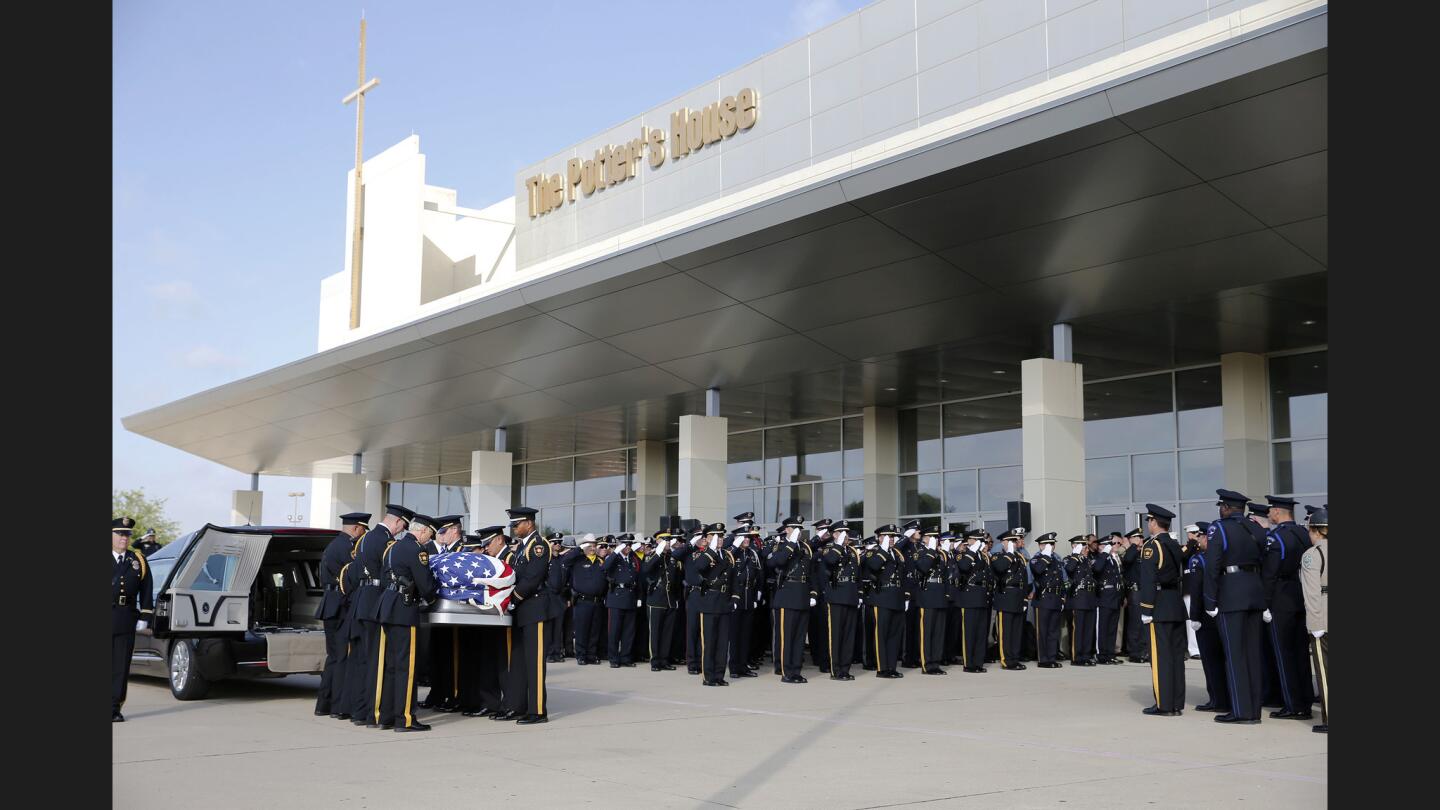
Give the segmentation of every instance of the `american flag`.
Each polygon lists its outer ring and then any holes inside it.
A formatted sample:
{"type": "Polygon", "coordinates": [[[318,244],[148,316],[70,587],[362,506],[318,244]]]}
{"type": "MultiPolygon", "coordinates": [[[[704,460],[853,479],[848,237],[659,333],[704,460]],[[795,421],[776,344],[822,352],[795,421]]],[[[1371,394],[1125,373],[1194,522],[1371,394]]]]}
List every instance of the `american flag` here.
{"type": "Polygon", "coordinates": [[[508,612],[515,581],[514,571],[508,564],[497,558],[477,552],[447,552],[430,557],[429,566],[437,584],[440,598],[457,601],[468,601],[477,606],[497,607],[501,614],[508,612]]]}

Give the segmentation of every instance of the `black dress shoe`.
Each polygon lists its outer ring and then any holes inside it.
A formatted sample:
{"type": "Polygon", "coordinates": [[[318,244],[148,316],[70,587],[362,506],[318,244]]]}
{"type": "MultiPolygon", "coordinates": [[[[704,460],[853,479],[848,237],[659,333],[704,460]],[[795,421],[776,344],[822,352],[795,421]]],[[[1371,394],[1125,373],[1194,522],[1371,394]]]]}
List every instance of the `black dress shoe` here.
{"type": "Polygon", "coordinates": [[[553,655],[546,658],[547,663],[563,663],[566,659],[562,656],[555,656],[553,655]]]}
{"type": "MultiPolygon", "coordinates": [[[[395,724],[392,722],[379,725],[382,730],[390,730],[395,728],[395,724]]],[[[425,728],[427,729],[430,727],[426,726],[425,728]]]]}
{"type": "Polygon", "coordinates": [[[400,732],[419,732],[431,730],[432,726],[415,720],[410,726],[395,726],[393,731],[400,732]]]}
{"type": "Polygon", "coordinates": [[[373,724],[362,718],[356,717],[352,717],[350,721],[353,724],[359,726],[369,726],[373,724]]]}
{"type": "Polygon", "coordinates": [[[483,717],[491,715],[495,713],[490,709],[481,707],[483,708],[475,710],[466,710],[461,712],[463,717],[483,717]]]}
{"type": "Polygon", "coordinates": [[[1313,715],[1310,711],[1300,712],[1296,712],[1285,709],[1274,711],[1269,713],[1270,718],[1283,719],[1312,719],[1313,715]]]}
{"type": "Polygon", "coordinates": [[[620,668],[621,664],[617,662],[616,662],[611,661],[609,665],[610,668],[620,668]]]}
{"type": "Polygon", "coordinates": [[[1061,664],[1057,662],[1040,662],[1037,666],[1040,668],[1062,668],[1061,664]]]}
{"type": "Polygon", "coordinates": [[[1212,703],[1208,702],[1203,704],[1200,704],[1194,707],[1194,710],[1205,712],[1219,712],[1222,710],[1212,703]]]}
{"type": "Polygon", "coordinates": [[[1323,733],[1328,734],[1328,724],[1319,724],[1312,727],[1312,732],[1319,733],[1323,733]]]}
{"type": "Polygon", "coordinates": [[[1258,724],[1261,722],[1258,718],[1254,719],[1246,719],[1238,718],[1230,713],[1218,715],[1214,718],[1215,722],[1231,724],[1258,724]]]}
{"type": "Polygon", "coordinates": [[[447,701],[433,707],[434,711],[445,713],[453,713],[459,710],[458,704],[447,701]]]}
{"type": "Polygon", "coordinates": [[[1158,709],[1158,705],[1142,709],[1142,713],[1147,715],[1164,716],[1180,716],[1181,714],[1180,710],[1165,711],[1158,709]]]}
{"type": "Polygon", "coordinates": [[[622,667],[634,668],[637,665],[633,662],[623,662],[619,665],[622,667]]]}
{"type": "Polygon", "coordinates": [[[520,717],[516,720],[516,725],[524,725],[546,723],[548,722],[548,715],[543,715],[527,714],[520,717]]]}
{"type": "Polygon", "coordinates": [[[702,681],[702,686],[720,686],[722,685],[720,681],[706,679],[702,681]]]}
{"type": "Polygon", "coordinates": [[[491,719],[495,721],[507,721],[514,720],[522,716],[522,713],[506,710],[502,710],[502,711],[492,714],[491,719]]]}
{"type": "Polygon", "coordinates": [[[317,708],[313,712],[315,716],[332,716],[328,710],[321,710],[317,708]]]}
{"type": "Polygon", "coordinates": [[[687,668],[687,673],[690,675],[698,675],[702,674],[700,669],[692,668],[687,668]]]}
{"type": "Polygon", "coordinates": [[[985,657],[985,663],[997,663],[999,658],[994,657],[985,657]]]}
{"type": "Polygon", "coordinates": [[[118,711],[114,711],[112,714],[112,722],[125,722],[125,719],[122,713],[118,711]]]}
{"type": "Polygon", "coordinates": [[[838,677],[839,679],[845,681],[854,681],[855,677],[847,673],[838,677]]]}
{"type": "Polygon", "coordinates": [[[676,666],[666,663],[662,663],[660,667],[663,670],[668,671],[672,671],[676,669],[676,666]]]}
{"type": "Polygon", "coordinates": [[[731,673],[731,678],[749,678],[758,677],[757,673],[747,670],[745,670],[738,673],[731,673]]]}
{"type": "Polygon", "coordinates": [[[922,674],[929,675],[943,675],[947,674],[945,670],[938,667],[934,667],[929,669],[923,670],[922,674]]]}
{"type": "Polygon", "coordinates": [[[1002,669],[1017,671],[1024,670],[1027,668],[1024,664],[1018,663],[1014,664],[1008,665],[1002,667],[1002,669]]]}
{"type": "Polygon", "coordinates": [[[1092,660],[1084,660],[1080,661],[1072,662],[1072,666],[1076,666],[1091,667],[1096,666],[1096,662],[1092,660]]]}
{"type": "Polygon", "coordinates": [[[798,676],[787,676],[782,676],[782,682],[792,684],[805,683],[806,681],[802,678],[798,676]]]}
{"type": "Polygon", "coordinates": [[[964,667],[962,671],[969,673],[983,673],[987,671],[985,667],[964,667]]]}
{"type": "Polygon", "coordinates": [[[329,715],[332,719],[343,720],[350,720],[352,716],[347,713],[338,713],[329,715]]]}
{"type": "Polygon", "coordinates": [[[902,668],[909,669],[914,669],[919,668],[919,663],[902,663],[902,668]]]}
{"type": "Polygon", "coordinates": [[[434,708],[437,704],[431,701],[432,700],[428,697],[424,700],[420,701],[415,705],[419,708],[430,709],[434,708]]]}

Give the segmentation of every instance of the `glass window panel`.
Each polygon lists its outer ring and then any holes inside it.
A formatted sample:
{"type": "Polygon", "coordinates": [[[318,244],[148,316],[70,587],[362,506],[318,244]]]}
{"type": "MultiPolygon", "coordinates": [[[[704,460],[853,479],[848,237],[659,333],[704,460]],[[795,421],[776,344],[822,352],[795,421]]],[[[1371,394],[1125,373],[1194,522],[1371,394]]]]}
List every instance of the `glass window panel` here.
{"type": "Polygon", "coordinates": [[[1005,510],[1007,502],[1020,500],[1022,489],[1022,468],[1018,466],[980,470],[980,509],[984,511],[997,510],[1005,510]]]}
{"type": "Polygon", "coordinates": [[[726,523],[730,522],[733,516],[749,511],[756,511],[756,496],[759,490],[740,490],[730,489],[727,496],[726,523]]]}
{"type": "Polygon", "coordinates": [[[1213,500],[1181,503],[1178,513],[1178,523],[1172,523],[1172,528],[1182,543],[1185,539],[1183,535],[1184,526],[1194,524],[1200,521],[1212,521],[1218,518],[1218,512],[1213,500]]]}
{"type": "Polygon", "coordinates": [[[1175,373],[1176,398],[1178,415],[1179,447],[1218,445],[1223,442],[1221,405],[1220,368],[1216,366],[1179,372],[1175,373]]]}
{"type": "Polygon", "coordinates": [[[633,497],[633,493],[626,488],[627,466],[626,452],[622,451],[580,456],[575,457],[575,502],[584,502],[617,500],[627,497],[633,497]]]}
{"type": "Polygon", "coordinates": [[[978,493],[977,472],[973,470],[944,473],[944,507],[947,511],[958,512],[975,512],[978,507],[978,493]]]}
{"type": "Polygon", "coordinates": [[[541,533],[558,532],[569,534],[574,532],[574,525],[572,517],[572,507],[568,506],[552,507],[540,510],[541,533]]]}
{"type": "Polygon", "coordinates": [[[1327,352],[1316,353],[1271,358],[1269,366],[1272,404],[1273,438],[1327,436],[1327,352]]]}
{"type": "Polygon", "coordinates": [[[624,531],[647,532],[654,531],[657,527],[640,527],[637,525],[636,510],[636,501],[632,500],[628,500],[623,503],[624,527],[624,531]]]}
{"type": "Polygon", "coordinates": [[[1322,493],[1328,491],[1327,463],[1327,439],[1275,443],[1275,457],[1276,487],[1279,492],[1289,494],[1322,493]]]}
{"type": "Polygon", "coordinates": [[[843,483],[839,481],[813,485],[814,509],[812,519],[829,518],[836,520],[843,516],[844,510],[843,483]]]}
{"type": "Polygon", "coordinates": [[[812,485],[807,484],[784,486],[778,488],[779,506],[777,521],[792,515],[800,515],[808,521],[815,519],[815,514],[812,485]]]}
{"type": "Polygon", "coordinates": [[[787,514],[782,512],[782,508],[780,496],[780,488],[774,487],[765,487],[759,494],[760,502],[756,511],[757,523],[775,524],[780,522],[787,514]]]}
{"type": "Polygon", "coordinates": [[[795,454],[795,437],[789,428],[778,428],[765,431],[764,450],[764,478],[766,484],[790,483],[797,470],[797,460],[795,454]]]}
{"type": "Polygon", "coordinates": [[[1115,505],[1130,502],[1130,470],[1129,457],[1122,456],[1086,460],[1086,500],[1088,504],[1105,505],[1115,505]]]}
{"type": "Polygon", "coordinates": [[[468,516],[469,512],[468,504],[469,486],[460,486],[443,483],[440,487],[440,501],[436,516],[445,515],[459,514],[468,516]]]}
{"type": "Polygon", "coordinates": [[[624,502],[619,501],[608,504],[609,510],[608,532],[614,534],[622,533],[629,530],[625,521],[625,504],[630,502],[624,502]]]}
{"type": "Polygon", "coordinates": [[[996,538],[996,545],[993,550],[998,553],[1002,548],[999,543],[998,538],[1010,528],[1006,519],[989,519],[984,521],[984,527],[992,536],[996,538]]]}
{"type": "Polygon", "coordinates": [[[1215,490],[1224,486],[1224,463],[1223,450],[1219,448],[1213,449],[1181,451],[1179,455],[1181,499],[1199,499],[1214,498],[1215,490]]]}
{"type": "Polygon", "coordinates": [[[756,431],[748,433],[730,434],[728,440],[727,486],[731,488],[756,486],[763,483],[762,432],[756,431]]]}
{"type": "Polygon", "coordinates": [[[439,499],[439,487],[438,478],[403,482],[401,498],[398,503],[403,506],[425,515],[436,516],[439,499]]]}
{"type": "Polygon", "coordinates": [[[922,471],[940,469],[942,461],[942,452],[940,432],[940,406],[899,411],[897,416],[901,459],[900,472],[922,471]]]}
{"type": "Polygon", "coordinates": [[[864,518],[864,482],[860,480],[844,481],[845,517],[849,519],[864,518]]]}
{"type": "Polygon", "coordinates": [[[1176,498],[1175,458],[1173,453],[1160,453],[1133,456],[1133,498],[1136,503],[1146,502],[1163,503],[1164,499],[1172,499],[1176,498]]]}
{"type": "Polygon", "coordinates": [[[850,478],[860,478],[864,473],[863,418],[856,417],[845,419],[843,423],[844,469],[844,476],[850,478]]]}
{"type": "Polygon", "coordinates": [[[573,472],[573,458],[563,458],[527,464],[525,505],[536,508],[551,505],[572,503],[574,490],[572,478],[573,472]]]}
{"type": "Polygon", "coordinates": [[[902,515],[909,516],[935,514],[942,511],[942,476],[938,474],[901,476],[901,507],[902,515]]]}
{"type": "Polygon", "coordinates": [[[1131,379],[1084,385],[1084,429],[1086,455],[1095,457],[1149,450],[1169,449],[1176,446],[1175,423],[1172,405],[1171,377],[1168,373],[1131,379]]]}
{"type": "Polygon", "coordinates": [[[524,493],[524,473],[525,465],[512,465],[512,485],[511,489],[512,497],[512,507],[516,507],[524,505],[523,501],[524,493]]]}
{"type": "Polygon", "coordinates": [[[666,442],[666,470],[667,494],[678,494],[679,488],[679,469],[678,458],[679,446],[678,442],[666,442]]]}
{"type": "Polygon", "coordinates": [[[784,484],[798,482],[837,479],[842,478],[841,425],[837,420],[789,427],[770,429],[765,432],[764,450],[766,483],[784,484]]]}
{"type": "Polygon", "coordinates": [[[1113,532],[1125,533],[1128,529],[1126,522],[1126,513],[1112,513],[1095,515],[1095,532],[1101,539],[1113,532]]]}
{"type": "Polygon", "coordinates": [[[1022,448],[1020,399],[1017,395],[944,405],[944,463],[947,468],[1021,464],[1022,448]]]}
{"type": "MultiPolygon", "coordinates": [[[[600,535],[614,532],[609,527],[609,512],[608,505],[604,503],[577,505],[574,510],[574,522],[573,531],[580,533],[590,532],[600,535]]],[[[547,516],[552,510],[547,509],[545,512],[547,516]]]]}

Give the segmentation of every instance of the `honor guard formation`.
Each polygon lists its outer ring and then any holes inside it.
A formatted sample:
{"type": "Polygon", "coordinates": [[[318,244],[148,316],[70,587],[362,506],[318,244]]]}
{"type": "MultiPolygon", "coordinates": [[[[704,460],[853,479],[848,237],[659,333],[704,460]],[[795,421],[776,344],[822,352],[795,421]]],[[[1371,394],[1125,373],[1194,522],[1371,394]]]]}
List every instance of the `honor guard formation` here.
{"type": "MultiPolygon", "coordinates": [[[[985,529],[887,524],[868,537],[848,520],[785,518],[776,535],[764,536],[750,512],[734,516],[734,526],[666,516],[652,536],[539,534],[532,508],[508,509],[508,523],[464,534],[460,514],[432,518],[392,503],[374,526],[365,512],[341,515],[343,528],[325,549],[320,571],[325,593],[316,617],[323,621],[327,652],[314,714],[397,732],[427,731],[417,709],[527,724],[547,723],[546,665],[575,658],[576,664],[675,670],[682,664],[708,688],[758,676],[766,656],[782,684],[805,684],[805,661],[834,681],[854,681],[853,667],[895,680],[908,668],[928,676],[986,673],[993,662],[1003,670],[1023,670],[1032,659],[1040,668],[1146,663],[1154,702],[1145,715],[1179,716],[1184,708],[1187,623],[1200,653],[1208,699],[1193,710],[1215,713],[1216,723],[1258,724],[1267,705],[1273,718],[1309,720],[1320,703],[1320,733],[1328,731],[1327,551],[1328,507],[1307,507],[1306,527],[1297,524],[1291,498],[1267,496],[1265,506],[1221,488],[1217,521],[1187,526],[1184,545],[1171,534],[1172,511],[1147,503],[1143,531],[1070,537],[1065,557],[1056,553],[1057,534],[1039,534],[1033,556],[1025,547],[1029,529],[1014,526],[996,539],[985,529]],[[438,596],[428,558],[452,551],[481,552],[506,562],[515,574],[510,627],[423,626],[422,615],[438,596]],[[427,698],[417,701],[418,681],[429,680],[427,698]]],[[[135,631],[146,626],[152,607],[150,577],[144,555],[128,547],[134,521],[124,516],[113,521],[113,716],[119,722],[135,631]]]]}

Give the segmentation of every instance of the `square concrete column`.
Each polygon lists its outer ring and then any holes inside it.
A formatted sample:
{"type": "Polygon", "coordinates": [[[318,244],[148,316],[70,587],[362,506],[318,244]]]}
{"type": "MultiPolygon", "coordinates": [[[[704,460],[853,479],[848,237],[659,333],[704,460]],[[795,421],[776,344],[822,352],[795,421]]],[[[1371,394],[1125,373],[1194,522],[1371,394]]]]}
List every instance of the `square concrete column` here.
{"type": "Polygon", "coordinates": [[[870,406],[862,410],[862,437],[864,449],[864,527],[867,535],[872,534],[878,526],[898,522],[899,502],[898,476],[899,468],[899,443],[898,420],[895,409],[890,407],[870,406]]]}
{"type": "Polygon", "coordinates": [[[650,534],[658,530],[660,518],[665,514],[667,471],[665,445],[663,441],[638,441],[635,450],[637,457],[635,486],[636,504],[636,526],[629,529],[636,533],[650,534]]]}
{"type": "Polygon", "coordinates": [[[728,489],[726,475],[728,459],[728,421],[725,417],[684,415],[680,417],[679,436],[679,511],[682,516],[707,523],[727,521],[728,489]]]}
{"type": "MultiPolygon", "coordinates": [[[[324,515],[325,521],[322,525],[331,528],[340,529],[340,514],[366,511],[366,480],[364,474],[344,473],[330,475],[329,484],[328,514],[324,515]]],[[[316,498],[311,504],[323,503],[316,498]]],[[[378,516],[372,514],[372,524],[378,516]]]]}
{"type": "Polygon", "coordinates": [[[472,451],[470,495],[470,511],[467,529],[471,532],[489,525],[505,525],[507,521],[506,510],[512,506],[512,454],[508,452],[472,451]]]}
{"type": "Polygon", "coordinates": [[[260,525],[262,521],[263,492],[259,490],[234,490],[232,496],[231,525],[260,525]]]}
{"type": "Polygon", "coordinates": [[[1224,486],[1247,495],[1254,501],[1271,492],[1271,469],[1270,422],[1267,367],[1265,357],[1250,353],[1230,353],[1221,356],[1222,431],[1224,454],[1224,486]]]}
{"type": "Polygon", "coordinates": [[[1080,364],[1044,358],[1022,360],[1022,431],[1023,499],[1030,503],[1034,526],[1026,527],[1032,533],[1056,532],[1062,540],[1055,553],[1068,553],[1068,538],[1086,532],[1085,459],[1083,420],[1083,370],[1080,364]]]}

